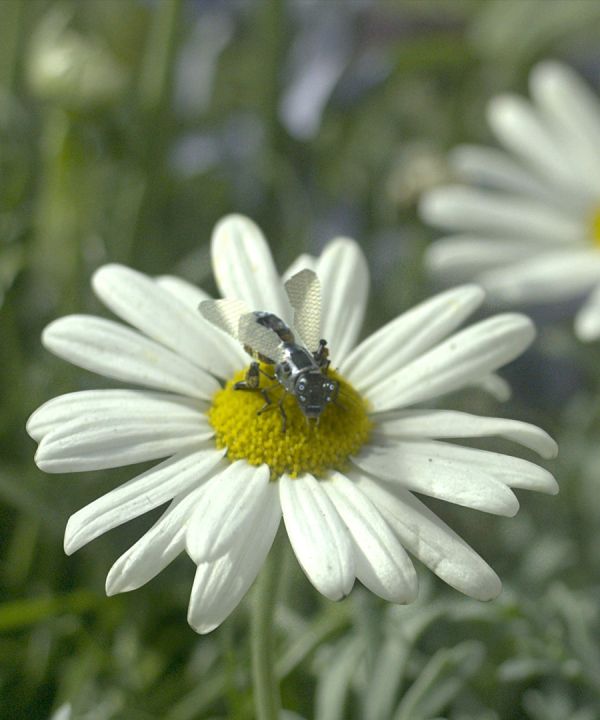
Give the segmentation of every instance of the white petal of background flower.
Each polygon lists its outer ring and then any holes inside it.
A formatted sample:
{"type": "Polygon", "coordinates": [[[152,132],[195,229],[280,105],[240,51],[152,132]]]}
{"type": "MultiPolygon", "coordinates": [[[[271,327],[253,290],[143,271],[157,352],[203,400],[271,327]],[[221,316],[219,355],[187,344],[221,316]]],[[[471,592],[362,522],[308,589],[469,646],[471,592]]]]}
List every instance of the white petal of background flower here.
{"type": "Polygon", "coordinates": [[[347,529],[319,481],[307,474],[294,478],[284,474],[278,481],[282,511],[287,532],[298,561],[309,579],[316,589],[331,600],[338,600],[350,593],[355,577],[355,565],[351,539],[347,529]]]}
{"type": "Polygon", "coordinates": [[[542,247],[549,243],[568,246],[583,242],[586,236],[587,228],[577,214],[567,214],[565,210],[551,207],[539,201],[516,195],[504,195],[496,192],[456,185],[451,185],[430,190],[422,199],[419,207],[422,218],[431,224],[448,229],[473,233],[486,232],[493,236],[515,236],[536,242],[542,247]]]}
{"type": "Polygon", "coordinates": [[[505,267],[512,270],[516,264],[536,256],[540,248],[535,242],[505,238],[493,238],[471,235],[456,234],[437,239],[429,248],[424,261],[429,272],[446,281],[459,282],[475,277],[488,270],[505,267]]]}
{"type": "Polygon", "coordinates": [[[552,458],[556,456],[558,449],[556,442],[543,430],[531,424],[514,420],[473,415],[456,411],[419,409],[393,412],[376,419],[376,426],[373,433],[374,437],[381,435],[391,438],[470,438],[490,436],[503,437],[533,450],[545,458],[552,458]]]}
{"type": "Polygon", "coordinates": [[[600,285],[598,285],[592,293],[576,316],[575,327],[577,335],[581,340],[588,341],[597,340],[600,336],[600,285]]]}
{"type": "Polygon", "coordinates": [[[459,178],[466,182],[506,191],[512,194],[524,195],[551,204],[565,198],[561,194],[516,161],[504,151],[477,145],[466,144],[458,146],[450,151],[448,161],[451,167],[459,178]]]}
{"type": "Polygon", "coordinates": [[[47,326],[42,335],[43,344],[56,355],[80,367],[113,379],[194,397],[210,400],[219,387],[218,382],[210,375],[184,358],[120,324],[94,316],[73,315],[58,319],[47,326]]]}
{"type": "Polygon", "coordinates": [[[473,550],[452,530],[409,491],[397,485],[387,489],[371,478],[361,474],[353,474],[352,478],[379,510],[399,539],[403,546],[419,559],[439,577],[454,588],[476,599],[487,600],[495,598],[501,592],[501,583],[497,575],[477,553],[473,550]]]}
{"type": "Polygon", "coordinates": [[[416,572],[408,555],[378,511],[354,483],[340,473],[334,473],[322,485],[352,536],[357,578],[370,590],[388,601],[398,603],[410,603],[416,599],[418,587],[416,572]]]}
{"type": "Polygon", "coordinates": [[[27,430],[31,437],[38,441],[62,424],[83,418],[95,419],[98,424],[109,424],[116,418],[125,418],[132,421],[143,416],[150,416],[157,420],[172,416],[179,420],[188,419],[192,422],[200,422],[203,426],[206,422],[204,414],[209,405],[204,401],[171,394],[142,390],[125,390],[107,389],[81,391],[70,393],[53,398],[42,405],[32,414],[27,423],[27,430]]]}
{"type": "Polygon", "coordinates": [[[256,577],[272,545],[280,523],[281,510],[276,483],[269,483],[260,523],[249,524],[247,535],[241,534],[235,537],[233,545],[228,553],[214,561],[199,565],[196,572],[188,612],[188,622],[198,632],[202,634],[210,632],[223,622],[238,604],[256,577]]]}
{"type": "Polygon", "coordinates": [[[238,537],[246,535],[249,526],[261,521],[260,516],[265,503],[269,484],[270,472],[267,465],[262,465],[257,468],[244,461],[237,461],[229,466],[224,472],[211,480],[206,492],[199,500],[189,522],[186,540],[188,554],[198,564],[214,560],[227,553],[238,537]]]}
{"type": "Polygon", "coordinates": [[[169,292],[150,278],[141,273],[120,265],[106,265],[93,274],[92,285],[97,295],[114,313],[149,337],[169,348],[192,363],[225,379],[239,368],[238,357],[227,352],[229,346],[219,343],[219,339],[210,326],[200,315],[197,308],[193,310],[184,305],[169,292]]]}
{"type": "Polygon", "coordinates": [[[71,554],[98,536],[171,500],[176,496],[188,492],[204,483],[213,475],[218,464],[222,461],[225,451],[209,446],[196,451],[179,453],[107,493],[83,508],[70,517],[66,528],[64,545],[66,554],[71,554]]]}
{"type": "Polygon", "coordinates": [[[488,106],[488,122],[496,136],[503,145],[535,169],[539,174],[557,187],[566,190],[574,187],[585,192],[577,176],[577,172],[572,163],[572,159],[560,146],[548,125],[527,100],[513,95],[502,95],[492,99],[488,106]]]}
{"type": "Polygon", "coordinates": [[[596,198],[600,195],[600,107],[596,99],[584,85],[574,72],[561,63],[548,61],[538,64],[533,70],[530,76],[531,94],[541,111],[548,119],[558,139],[557,145],[565,148],[567,152],[574,160],[581,181],[596,198]]]}
{"type": "Polygon", "coordinates": [[[291,322],[291,310],[268,246],[261,231],[251,220],[240,215],[229,215],[218,223],[213,233],[211,250],[215,278],[223,298],[241,299],[253,310],[264,310],[275,314],[286,322],[291,322]]]}
{"type": "Polygon", "coordinates": [[[456,390],[483,377],[517,357],[533,340],[535,333],[533,325],[526,316],[508,313],[494,316],[469,327],[451,336],[440,344],[414,360],[373,387],[365,395],[376,412],[404,407],[456,390]]]}
{"type": "Polygon", "coordinates": [[[397,441],[385,447],[370,445],[353,458],[353,463],[364,471],[382,480],[400,485],[425,495],[482,511],[499,515],[512,516],[519,510],[519,504],[517,498],[504,482],[498,478],[495,469],[461,461],[461,454],[453,455],[454,446],[443,447],[443,443],[420,441],[397,441]]]}
{"type": "Polygon", "coordinates": [[[364,392],[403,367],[409,362],[428,350],[458,327],[483,301],[484,293],[477,285],[467,285],[441,293],[407,311],[371,335],[352,351],[340,366],[340,370],[360,392],[364,392]]]}
{"type": "Polygon", "coordinates": [[[365,258],[357,243],[347,238],[338,238],[328,243],[318,260],[316,271],[321,282],[322,290],[322,334],[327,341],[330,349],[333,365],[337,367],[357,341],[361,328],[366,308],[369,285],[369,273],[365,258]]]}
{"type": "Polygon", "coordinates": [[[579,296],[600,282],[600,253],[592,253],[586,250],[573,250],[569,252],[547,252],[534,258],[526,259],[517,265],[488,271],[480,276],[480,280],[487,292],[500,300],[514,302],[536,302],[566,299],[579,296]]]}

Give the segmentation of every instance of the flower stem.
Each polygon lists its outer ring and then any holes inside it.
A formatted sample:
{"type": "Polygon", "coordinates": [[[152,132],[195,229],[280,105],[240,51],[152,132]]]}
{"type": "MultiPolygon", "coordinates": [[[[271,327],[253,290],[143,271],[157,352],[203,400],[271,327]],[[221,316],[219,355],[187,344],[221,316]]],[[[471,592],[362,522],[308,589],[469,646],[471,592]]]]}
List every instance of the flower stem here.
{"type": "Polygon", "coordinates": [[[255,585],[251,614],[251,648],[254,701],[257,720],[278,720],[280,707],[279,687],[275,671],[273,640],[274,618],[277,591],[279,584],[283,541],[279,534],[255,585]]]}

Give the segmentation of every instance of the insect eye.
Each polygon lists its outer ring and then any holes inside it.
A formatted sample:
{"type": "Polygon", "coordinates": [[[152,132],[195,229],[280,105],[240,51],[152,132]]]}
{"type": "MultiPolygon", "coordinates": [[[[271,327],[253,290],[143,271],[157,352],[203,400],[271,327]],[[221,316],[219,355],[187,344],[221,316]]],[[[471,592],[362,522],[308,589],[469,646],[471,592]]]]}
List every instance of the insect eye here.
{"type": "Polygon", "coordinates": [[[301,382],[298,386],[299,391],[302,392],[304,391],[306,387],[304,382],[301,382]]]}

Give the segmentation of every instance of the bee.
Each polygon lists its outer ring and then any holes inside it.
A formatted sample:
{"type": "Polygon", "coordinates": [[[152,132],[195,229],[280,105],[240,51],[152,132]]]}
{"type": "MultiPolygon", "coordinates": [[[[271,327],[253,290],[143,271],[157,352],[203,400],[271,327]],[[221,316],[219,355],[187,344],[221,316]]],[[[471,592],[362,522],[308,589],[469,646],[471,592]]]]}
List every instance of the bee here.
{"type": "Polygon", "coordinates": [[[261,414],[274,407],[278,407],[282,420],[282,432],[286,430],[287,417],[282,403],[286,394],[293,395],[307,420],[317,423],[326,407],[337,400],[340,384],[328,375],[330,359],[326,340],[320,338],[321,294],[319,280],[313,271],[306,269],[296,274],[285,283],[285,289],[293,311],[293,330],[277,315],[264,311],[251,311],[245,303],[239,300],[210,300],[200,303],[199,309],[203,317],[242,343],[246,351],[254,360],[248,368],[245,379],[235,384],[235,390],[260,392],[266,404],[257,413],[261,414]],[[274,403],[270,393],[276,388],[284,388],[278,402],[274,403]],[[273,366],[273,374],[268,373],[261,368],[260,362],[273,366]],[[271,381],[271,385],[264,387],[260,385],[261,375],[271,381]]]}

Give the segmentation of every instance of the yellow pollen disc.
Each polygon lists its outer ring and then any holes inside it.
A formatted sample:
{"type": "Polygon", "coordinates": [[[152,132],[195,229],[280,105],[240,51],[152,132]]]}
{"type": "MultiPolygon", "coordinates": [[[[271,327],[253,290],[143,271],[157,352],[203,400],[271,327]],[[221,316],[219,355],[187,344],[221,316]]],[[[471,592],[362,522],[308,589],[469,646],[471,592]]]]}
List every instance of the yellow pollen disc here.
{"type": "MultiPolygon", "coordinates": [[[[266,403],[259,391],[234,390],[235,383],[246,378],[246,369],[238,373],[214,396],[212,405],[208,412],[209,420],[215,430],[217,448],[227,448],[227,457],[232,462],[243,458],[256,467],[264,463],[269,465],[273,481],[285,472],[294,477],[305,472],[321,477],[328,469],[343,469],[347,464],[348,457],[358,451],[368,438],[371,427],[365,402],[352,386],[334,371],[328,370],[328,376],[340,383],[337,403],[328,404],[321,415],[318,425],[308,422],[293,395],[286,393],[280,385],[268,390],[273,405],[261,415],[256,414],[266,403]],[[287,420],[284,433],[278,403],[282,398],[287,420]]],[[[259,387],[270,387],[275,383],[261,375],[259,387]]],[[[263,365],[262,369],[272,375],[273,366],[263,365]]]]}
{"type": "Polygon", "coordinates": [[[600,247],[600,208],[594,212],[592,217],[591,224],[591,233],[593,242],[595,246],[600,247]]]}

